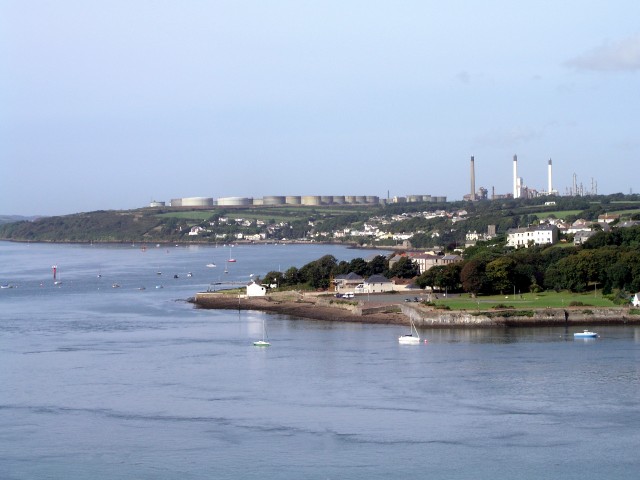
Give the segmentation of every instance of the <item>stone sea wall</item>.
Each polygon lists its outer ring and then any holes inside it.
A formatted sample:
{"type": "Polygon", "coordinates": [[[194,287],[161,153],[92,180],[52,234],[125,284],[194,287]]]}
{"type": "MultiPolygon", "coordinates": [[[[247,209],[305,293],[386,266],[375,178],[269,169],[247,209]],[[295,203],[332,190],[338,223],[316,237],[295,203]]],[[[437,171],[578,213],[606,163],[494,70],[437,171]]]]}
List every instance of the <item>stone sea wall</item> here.
{"type": "Polygon", "coordinates": [[[640,315],[632,315],[627,307],[608,308],[574,307],[563,309],[510,309],[478,312],[466,311],[440,310],[417,303],[393,303],[371,306],[358,301],[338,300],[333,298],[290,292],[285,294],[262,297],[250,297],[220,293],[205,292],[196,294],[193,302],[198,308],[221,309],[255,310],[309,319],[366,323],[409,324],[411,319],[420,328],[466,328],[520,326],[541,326],[623,324],[640,324],[640,315]]]}

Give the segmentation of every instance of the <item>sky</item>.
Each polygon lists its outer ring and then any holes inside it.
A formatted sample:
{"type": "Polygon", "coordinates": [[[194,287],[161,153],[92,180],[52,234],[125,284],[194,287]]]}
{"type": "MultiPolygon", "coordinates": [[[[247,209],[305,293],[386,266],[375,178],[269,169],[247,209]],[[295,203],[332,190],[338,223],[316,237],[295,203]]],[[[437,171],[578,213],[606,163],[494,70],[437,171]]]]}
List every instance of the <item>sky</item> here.
{"type": "Polygon", "coordinates": [[[512,193],[512,156],[518,154],[519,175],[529,188],[547,189],[547,160],[553,159],[553,187],[563,195],[576,177],[588,192],[596,185],[598,194],[638,192],[637,167],[640,156],[640,3],[636,0],[524,0],[378,1],[372,0],[168,1],[0,0],[0,214],[47,215],[143,207],[153,200],[170,202],[171,198],[284,195],[436,195],[459,201],[470,190],[469,158],[475,156],[476,186],[500,193],[512,193]]]}

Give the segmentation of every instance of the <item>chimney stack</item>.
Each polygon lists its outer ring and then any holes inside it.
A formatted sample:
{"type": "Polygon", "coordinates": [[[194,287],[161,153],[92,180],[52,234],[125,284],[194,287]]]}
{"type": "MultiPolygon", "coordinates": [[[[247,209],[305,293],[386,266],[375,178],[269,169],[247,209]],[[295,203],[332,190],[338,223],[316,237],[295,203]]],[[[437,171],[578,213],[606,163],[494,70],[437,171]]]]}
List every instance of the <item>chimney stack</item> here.
{"type": "Polygon", "coordinates": [[[470,163],[470,183],[471,181],[470,188],[471,186],[470,197],[471,201],[475,201],[476,200],[475,189],[475,173],[474,160],[474,156],[471,156],[470,163]]]}
{"type": "Polygon", "coordinates": [[[513,198],[519,198],[518,184],[517,177],[517,155],[513,155],[513,198]]]}
{"type": "Polygon", "coordinates": [[[553,160],[549,159],[548,164],[548,195],[551,195],[553,190],[552,187],[552,161],[553,160]]]}

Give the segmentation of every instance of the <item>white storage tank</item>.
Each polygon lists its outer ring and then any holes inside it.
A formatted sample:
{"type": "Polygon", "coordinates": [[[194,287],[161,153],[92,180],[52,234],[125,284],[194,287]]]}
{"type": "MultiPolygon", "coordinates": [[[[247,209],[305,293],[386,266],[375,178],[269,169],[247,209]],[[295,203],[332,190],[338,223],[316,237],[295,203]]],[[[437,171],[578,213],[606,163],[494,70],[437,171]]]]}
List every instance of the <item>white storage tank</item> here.
{"type": "Polygon", "coordinates": [[[367,196],[366,199],[366,203],[371,204],[379,204],[379,197],[377,196],[367,196]]]}
{"type": "Polygon", "coordinates": [[[345,196],[345,203],[348,204],[355,204],[356,202],[356,198],[355,196],[347,195],[349,196],[345,196]]]}
{"type": "Polygon", "coordinates": [[[311,196],[302,196],[301,201],[302,205],[308,205],[317,206],[321,204],[321,197],[319,196],[313,196],[309,195],[311,196]]]}
{"type": "Polygon", "coordinates": [[[299,196],[286,196],[285,199],[286,204],[291,205],[300,205],[301,203],[301,197],[299,196]]]}
{"type": "Polygon", "coordinates": [[[218,206],[249,206],[253,204],[252,199],[245,197],[224,197],[218,199],[218,206]]]}
{"type": "Polygon", "coordinates": [[[206,207],[213,206],[213,199],[210,197],[187,197],[182,199],[182,207],[206,207]]]}
{"type": "Polygon", "coordinates": [[[333,203],[336,204],[344,204],[345,202],[345,196],[343,195],[339,196],[333,196],[333,203]]]}
{"type": "MultiPolygon", "coordinates": [[[[263,205],[284,205],[286,202],[286,198],[283,196],[264,196],[263,199],[263,205]]],[[[255,200],[254,203],[255,205],[255,200]]]]}
{"type": "Polygon", "coordinates": [[[320,200],[323,205],[328,205],[333,204],[333,196],[322,196],[321,195],[320,200]]]}

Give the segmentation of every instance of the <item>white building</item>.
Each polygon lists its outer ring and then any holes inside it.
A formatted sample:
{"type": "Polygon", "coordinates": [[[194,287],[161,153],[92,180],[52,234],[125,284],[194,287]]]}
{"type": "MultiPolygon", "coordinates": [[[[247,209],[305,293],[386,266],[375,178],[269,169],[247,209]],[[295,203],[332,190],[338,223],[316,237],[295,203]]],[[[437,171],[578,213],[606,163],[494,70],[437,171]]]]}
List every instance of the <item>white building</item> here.
{"type": "Polygon", "coordinates": [[[548,245],[556,243],[558,240],[558,230],[556,226],[552,225],[542,225],[535,227],[531,227],[512,229],[507,230],[507,246],[518,248],[522,247],[527,248],[531,245],[548,245]]]}
{"type": "Polygon", "coordinates": [[[380,293],[389,292],[394,290],[394,282],[393,282],[382,275],[372,275],[366,279],[363,285],[363,293],[380,293]]]}
{"type": "Polygon", "coordinates": [[[251,297],[266,296],[266,290],[267,290],[265,286],[255,283],[255,281],[250,282],[246,287],[247,291],[246,293],[247,297],[251,297]]]}

